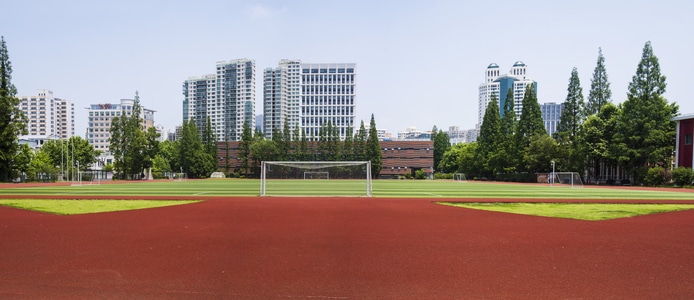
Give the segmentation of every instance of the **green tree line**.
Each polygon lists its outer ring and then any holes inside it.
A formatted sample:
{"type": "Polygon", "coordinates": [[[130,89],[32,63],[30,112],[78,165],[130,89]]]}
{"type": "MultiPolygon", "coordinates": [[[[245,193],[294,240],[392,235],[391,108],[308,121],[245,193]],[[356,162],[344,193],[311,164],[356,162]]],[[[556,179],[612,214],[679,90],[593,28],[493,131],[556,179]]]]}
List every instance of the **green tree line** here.
{"type": "Polygon", "coordinates": [[[663,97],[666,87],[665,76],[661,74],[658,58],[654,55],[651,43],[647,42],[644,47],[642,56],[628,89],[627,99],[617,106],[611,102],[611,93],[603,54],[600,48],[596,67],[594,71],[587,103],[585,103],[577,69],[572,69],[567,90],[567,95],[557,131],[551,138],[546,132],[534,89],[531,85],[526,88],[521,116],[516,119],[511,106],[504,106],[504,118],[500,117],[498,100],[493,96],[485,112],[477,142],[456,145],[446,152],[436,167],[443,172],[463,172],[475,177],[500,180],[535,181],[535,173],[551,171],[553,161],[557,171],[569,171],[593,177],[601,166],[620,167],[637,184],[652,184],[654,179],[649,179],[649,170],[657,168],[652,174],[668,168],[675,146],[675,122],[670,120],[678,114],[678,105],[669,102],[663,97]]]}

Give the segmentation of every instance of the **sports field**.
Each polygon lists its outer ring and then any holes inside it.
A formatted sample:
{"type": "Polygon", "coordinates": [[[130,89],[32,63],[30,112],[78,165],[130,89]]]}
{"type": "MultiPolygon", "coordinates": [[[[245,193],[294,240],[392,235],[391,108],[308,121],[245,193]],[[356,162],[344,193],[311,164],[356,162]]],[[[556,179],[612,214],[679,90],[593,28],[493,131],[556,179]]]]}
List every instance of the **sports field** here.
{"type": "MultiPolygon", "coordinates": [[[[510,184],[486,182],[469,182],[418,180],[374,180],[372,189],[373,197],[394,198],[448,198],[477,199],[481,198],[528,199],[541,199],[614,200],[640,200],[644,201],[663,200],[694,200],[694,191],[685,189],[655,189],[588,186],[584,188],[575,188],[559,185],[551,186],[543,184],[510,184]]],[[[167,181],[134,182],[76,186],[51,184],[26,187],[19,185],[4,185],[0,191],[0,195],[87,196],[168,196],[174,197],[243,196],[259,196],[260,180],[242,179],[210,179],[208,180],[190,180],[179,182],[167,181]]],[[[358,196],[367,186],[361,181],[325,180],[281,180],[268,184],[268,194],[295,196],[358,196]]]]}
{"type": "MultiPolygon", "coordinates": [[[[58,215],[0,206],[0,299],[608,299],[694,299],[694,209],[602,221],[589,221],[520,215],[441,205],[436,202],[525,202],[694,203],[692,190],[594,187],[572,188],[535,185],[442,181],[373,181],[373,197],[260,197],[258,180],[210,180],[166,181],[74,186],[46,185],[0,185],[0,198],[99,199],[177,199],[204,200],[191,204],[105,213],[58,215]]],[[[302,183],[286,181],[295,189],[302,183]]]]}

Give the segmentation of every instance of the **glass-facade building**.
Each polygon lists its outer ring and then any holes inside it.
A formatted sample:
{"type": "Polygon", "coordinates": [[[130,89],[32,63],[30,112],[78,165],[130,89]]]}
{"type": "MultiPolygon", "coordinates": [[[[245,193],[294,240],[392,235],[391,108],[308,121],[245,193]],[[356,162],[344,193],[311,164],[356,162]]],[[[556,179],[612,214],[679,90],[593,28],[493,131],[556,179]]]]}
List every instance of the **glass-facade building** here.
{"type": "Polygon", "coordinates": [[[564,103],[558,104],[554,102],[549,102],[541,105],[540,106],[544,123],[545,129],[549,135],[553,135],[557,130],[564,107],[564,103]]]}
{"type": "Polygon", "coordinates": [[[498,65],[494,63],[490,64],[485,71],[485,82],[479,86],[478,121],[478,129],[481,124],[488,104],[491,101],[492,95],[496,95],[500,108],[500,114],[503,118],[505,102],[509,101],[513,101],[514,112],[519,118],[522,110],[522,102],[525,92],[527,86],[532,84],[537,95],[537,83],[527,76],[527,66],[521,61],[517,61],[513,66],[509,73],[501,75],[500,70],[498,65]],[[507,99],[508,89],[512,89],[513,99],[507,99]]]}
{"type": "Polygon", "coordinates": [[[241,139],[243,124],[247,122],[251,129],[255,128],[255,61],[247,59],[238,59],[229,61],[221,61],[216,63],[216,73],[202,76],[190,78],[183,83],[183,120],[192,120],[200,131],[204,130],[208,117],[218,141],[237,141],[241,139]]]}

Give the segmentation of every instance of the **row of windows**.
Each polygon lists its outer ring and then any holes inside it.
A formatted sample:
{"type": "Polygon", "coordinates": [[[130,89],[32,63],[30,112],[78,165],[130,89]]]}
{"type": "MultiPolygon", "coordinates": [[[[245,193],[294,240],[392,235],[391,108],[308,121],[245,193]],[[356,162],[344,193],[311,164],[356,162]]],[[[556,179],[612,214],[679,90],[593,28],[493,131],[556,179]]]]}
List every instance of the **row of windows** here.
{"type": "Polygon", "coordinates": [[[307,74],[324,74],[331,73],[329,74],[338,73],[354,73],[354,68],[312,68],[310,69],[304,69],[303,68],[302,73],[307,74]]]}
{"type": "Polygon", "coordinates": [[[354,75],[302,75],[302,80],[303,84],[320,84],[341,83],[354,83],[354,75]]]}
{"type": "Polygon", "coordinates": [[[306,106],[307,105],[354,105],[354,96],[303,96],[302,99],[302,105],[306,106]]]}
{"type": "Polygon", "coordinates": [[[302,95],[326,94],[354,94],[354,85],[320,85],[318,86],[302,86],[302,95]]]}

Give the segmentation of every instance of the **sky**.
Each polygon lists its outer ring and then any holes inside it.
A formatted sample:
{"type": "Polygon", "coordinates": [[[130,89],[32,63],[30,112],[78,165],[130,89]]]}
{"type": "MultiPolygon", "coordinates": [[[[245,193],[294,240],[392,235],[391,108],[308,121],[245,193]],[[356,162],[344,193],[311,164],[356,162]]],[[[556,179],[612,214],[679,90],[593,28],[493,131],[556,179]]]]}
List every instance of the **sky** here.
{"type": "Polygon", "coordinates": [[[363,120],[367,125],[373,113],[378,128],[394,134],[413,126],[424,132],[435,126],[446,131],[452,125],[468,130],[477,124],[478,90],[489,63],[497,63],[504,75],[517,60],[527,64],[528,76],[538,83],[539,103],[565,101],[572,68],[577,68],[586,101],[600,48],[603,52],[614,104],[623,102],[647,41],[651,42],[667,84],[665,98],[678,104],[682,114],[694,113],[694,99],[686,100],[694,66],[694,34],[694,1],[608,1],[604,0],[564,1],[387,1],[207,1],[203,0],[189,1],[37,1],[27,0],[3,2],[0,32],[6,42],[13,70],[12,81],[20,96],[35,96],[40,88],[52,90],[55,97],[75,102],[77,135],[84,136],[87,125],[87,108],[90,104],[119,103],[122,98],[132,99],[137,90],[143,107],[155,110],[155,123],[170,131],[182,122],[182,82],[190,77],[215,73],[215,62],[244,58],[256,60],[256,114],[262,114],[262,78],[264,68],[276,68],[280,59],[299,59],[306,63],[357,63],[356,124],[363,120]]]}

